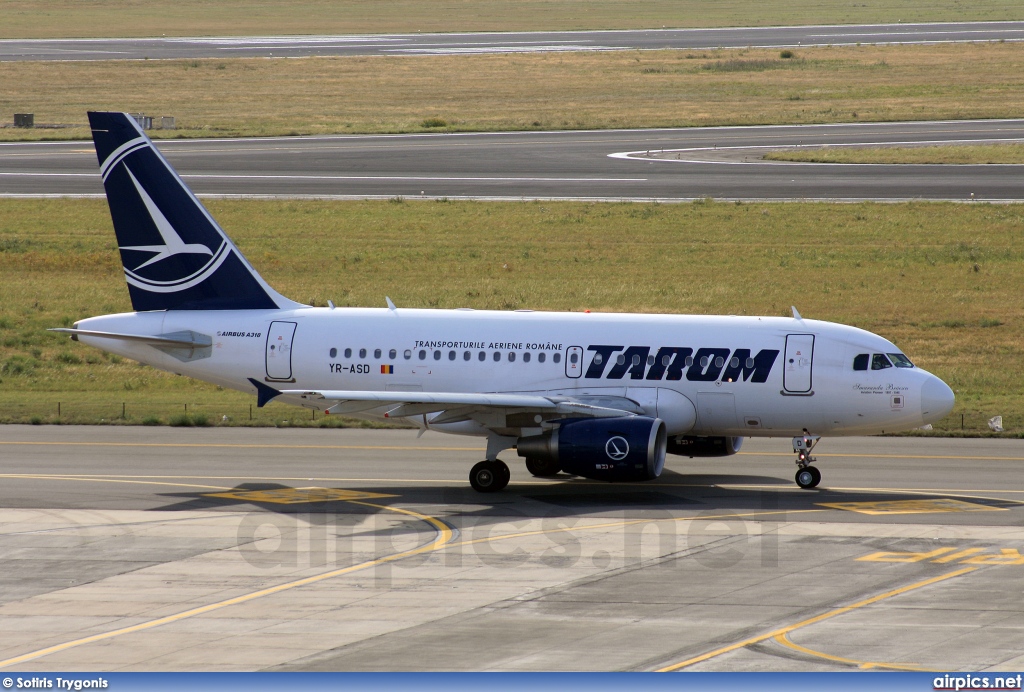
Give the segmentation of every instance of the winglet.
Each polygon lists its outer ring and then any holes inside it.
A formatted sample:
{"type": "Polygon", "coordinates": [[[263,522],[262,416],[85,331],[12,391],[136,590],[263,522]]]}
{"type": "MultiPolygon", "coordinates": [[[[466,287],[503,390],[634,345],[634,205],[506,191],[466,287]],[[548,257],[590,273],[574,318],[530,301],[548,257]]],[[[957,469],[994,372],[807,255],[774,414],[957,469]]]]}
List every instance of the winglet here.
{"type": "Polygon", "coordinates": [[[791,306],[791,308],[794,319],[801,320],[802,320],[802,317],[795,306],[791,306]]]}
{"type": "Polygon", "coordinates": [[[257,395],[258,399],[256,407],[261,408],[271,401],[273,399],[281,394],[281,392],[252,378],[248,378],[248,381],[254,385],[257,391],[257,395]]]}
{"type": "Polygon", "coordinates": [[[398,308],[396,306],[390,298],[386,296],[386,303],[389,310],[394,311],[398,308]]]}

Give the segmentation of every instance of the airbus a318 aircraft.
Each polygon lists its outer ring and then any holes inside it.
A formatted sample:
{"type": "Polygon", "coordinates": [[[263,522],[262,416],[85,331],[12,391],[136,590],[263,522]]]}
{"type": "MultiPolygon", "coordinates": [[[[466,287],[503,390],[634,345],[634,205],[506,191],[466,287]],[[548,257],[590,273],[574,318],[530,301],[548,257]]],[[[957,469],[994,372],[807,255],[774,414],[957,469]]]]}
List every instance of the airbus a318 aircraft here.
{"type": "Polygon", "coordinates": [[[273,399],[334,414],[411,421],[423,429],[486,438],[486,458],[470,470],[471,486],[481,492],[499,491],[508,484],[511,472],[498,453],[514,448],[534,476],[568,474],[607,481],[647,481],[661,475],[667,454],[715,458],[737,453],[745,436],[793,437],[799,487],[814,488],[822,479],[810,453],[820,436],[867,435],[915,428],[942,419],[954,406],[954,393],[941,379],[917,367],[892,342],[859,328],[802,318],[794,308],[792,318],[419,309],[398,308],[389,299],[383,308],[320,308],[299,304],[279,294],[254,270],[133,119],[125,113],[90,112],[90,124],[134,312],[85,318],[66,331],[77,341],[165,370],[255,394],[261,407],[273,399]]]}

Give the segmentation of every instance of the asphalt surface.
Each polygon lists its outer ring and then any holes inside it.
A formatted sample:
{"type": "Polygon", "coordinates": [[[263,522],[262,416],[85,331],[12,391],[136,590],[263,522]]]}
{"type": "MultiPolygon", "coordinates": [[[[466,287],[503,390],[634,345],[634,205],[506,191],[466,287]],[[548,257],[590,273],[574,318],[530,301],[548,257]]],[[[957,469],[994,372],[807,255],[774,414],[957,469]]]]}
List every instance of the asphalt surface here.
{"type": "Polygon", "coordinates": [[[935,43],[979,41],[1015,41],[1024,39],[1024,21],[1007,22],[980,22],[780,27],[554,32],[519,32],[318,36],[95,39],[68,39],[0,40],[0,61],[25,60],[85,60],[331,56],[408,55],[543,52],[736,47],[789,47],[822,45],[935,43]]]}
{"type": "MultiPolygon", "coordinates": [[[[199,195],[337,198],[424,198],[638,200],[676,201],[703,198],[758,200],[1021,200],[1024,196],[1024,165],[863,165],[776,163],[760,159],[767,150],[827,146],[865,146],[898,144],[1018,142],[1024,139],[1024,120],[998,120],[637,130],[299,137],[222,140],[167,140],[157,144],[187,182],[199,195]]],[[[103,195],[92,142],[46,143],[0,143],[0,196],[50,196],[103,195]]]]}
{"type": "Polygon", "coordinates": [[[7,671],[126,670],[847,670],[863,669],[1019,670],[1024,664],[1024,556],[1024,441],[884,438],[825,439],[816,450],[825,480],[814,492],[795,488],[789,440],[748,440],[740,456],[700,460],[671,457],[662,477],[650,483],[619,485],[574,478],[534,479],[511,452],[503,455],[513,471],[510,487],[500,494],[479,495],[464,478],[483,450],[477,440],[401,431],[3,426],[0,440],[0,667],[7,671]]]}

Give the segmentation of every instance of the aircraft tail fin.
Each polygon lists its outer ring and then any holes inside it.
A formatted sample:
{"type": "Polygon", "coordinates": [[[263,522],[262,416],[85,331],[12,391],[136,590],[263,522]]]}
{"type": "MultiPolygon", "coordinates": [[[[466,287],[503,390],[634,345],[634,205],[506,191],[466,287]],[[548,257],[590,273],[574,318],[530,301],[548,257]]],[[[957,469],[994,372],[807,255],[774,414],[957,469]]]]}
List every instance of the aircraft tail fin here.
{"type": "Polygon", "coordinates": [[[130,115],[116,112],[89,112],[88,116],[133,308],[137,311],[183,309],[273,309],[299,306],[270,287],[248,262],[130,115]]]}

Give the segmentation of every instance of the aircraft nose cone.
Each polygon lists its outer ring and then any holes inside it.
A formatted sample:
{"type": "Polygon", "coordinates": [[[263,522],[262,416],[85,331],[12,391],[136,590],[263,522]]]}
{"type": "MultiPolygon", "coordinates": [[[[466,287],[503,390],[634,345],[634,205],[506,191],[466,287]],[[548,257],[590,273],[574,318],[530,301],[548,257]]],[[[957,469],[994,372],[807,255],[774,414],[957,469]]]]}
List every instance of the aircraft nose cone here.
{"type": "Polygon", "coordinates": [[[937,377],[932,376],[924,383],[921,393],[921,407],[922,417],[926,424],[935,422],[943,418],[953,409],[955,402],[955,395],[948,385],[937,377]]]}

